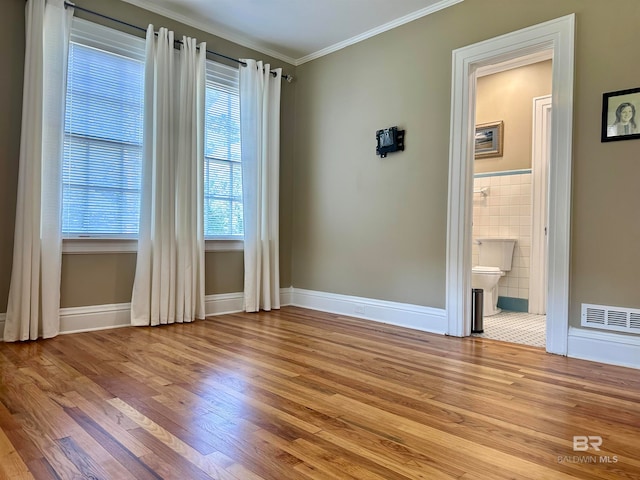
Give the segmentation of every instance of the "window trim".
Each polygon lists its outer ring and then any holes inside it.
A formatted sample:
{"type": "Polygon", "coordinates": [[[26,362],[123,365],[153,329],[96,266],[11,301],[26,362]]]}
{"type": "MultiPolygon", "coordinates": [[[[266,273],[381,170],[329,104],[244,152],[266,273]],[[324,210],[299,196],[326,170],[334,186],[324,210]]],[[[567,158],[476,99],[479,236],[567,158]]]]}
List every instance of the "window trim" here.
{"type": "MultiPolygon", "coordinates": [[[[239,69],[208,59],[206,61],[205,86],[206,89],[212,88],[229,93],[237,93],[239,102],[239,69]]],[[[205,235],[205,239],[209,241],[219,240],[224,241],[230,240],[237,241],[243,241],[245,234],[239,235],[221,234],[223,235],[205,235]]],[[[242,170],[242,161],[238,162],[228,159],[223,159],[212,156],[204,155],[204,159],[205,167],[207,161],[215,161],[229,163],[237,163],[242,170]]],[[[241,201],[244,206],[244,192],[243,190],[241,201]]],[[[226,201],[230,201],[232,197],[222,197],[226,201]]]]}
{"type": "MultiPolygon", "coordinates": [[[[102,254],[125,253],[137,253],[138,247],[138,240],[129,238],[109,239],[94,237],[87,238],[64,238],[62,242],[62,254],[102,254]]],[[[205,252],[219,252],[244,251],[244,239],[226,239],[205,239],[205,252]]]]}

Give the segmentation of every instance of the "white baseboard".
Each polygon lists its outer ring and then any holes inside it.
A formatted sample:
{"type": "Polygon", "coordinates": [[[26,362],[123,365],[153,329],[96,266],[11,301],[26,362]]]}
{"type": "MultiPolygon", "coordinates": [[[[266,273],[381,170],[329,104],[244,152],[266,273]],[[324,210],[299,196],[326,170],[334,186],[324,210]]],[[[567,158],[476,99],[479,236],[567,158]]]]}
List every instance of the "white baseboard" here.
{"type": "Polygon", "coordinates": [[[590,330],[583,328],[569,327],[569,333],[567,351],[567,356],[575,358],[625,367],[640,368],[640,337],[615,333],[604,332],[599,330],[590,330]]]}
{"type": "MultiPolygon", "coordinates": [[[[130,326],[130,303],[122,303],[87,306],[60,308],[60,334],[67,334],[102,330],[130,326]]],[[[205,299],[205,312],[207,316],[211,316],[241,312],[243,308],[244,293],[232,293],[207,295],[205,299]]],[[[281,289],[281,305],[291,305],[292,287],[281,289]]],[[[0,342],[1,340],[7,313],[0,313],[0,342]]]]}
{"type": "MultiPolygon", "coordinates": [[[[60,334],[68,334],[102,330],[130,326],[131,303],[122,303],[120,304],[111,304],[60,308],[60,334]]],[[[226,294],[208,295],[205,299],[205,311],[207,316],[219,315],[227,313],[235,313],[243,310],[243,293],[226,294]]],[[[6,317],[6,313],[0,313],[0,339],[1,339],[6,317]]]]}
{"type": "MultiPolygon", "coordinates": [[[[352,296],[299,289],[290,287],[281,289],[281,306],[290,305],[371,320],[439,334],[446,334],[446,310],[440,309],[352,296]]],[[[640,369],[640,336],[625,335],[581,328],[569,327],[567,356],[591,361],[640,369]]],[[[130,325],[130,303],[64,308],[60,310],[61,319],[60,334],[67,334],[123,327],[130,325]]],[[[207,295],[205,302],[206,315],[211,316],[242,311],[243,293],[207,295]]],[[[0,313],[0,340],[4,327],[7,313],[0,313]]]]}
{"type": "Polygon", "coordinates": [[[68,334],[124,327],[130,325],[130,303],[122,303],[120,304],[112,304],[62,308],[60,310],[60,334],[68,334]]]}
{"type": "MultiPolygon", "coordinates": [[[[122,327],[130,325],[130,302],[121,304],[101,305],[65,308],[60,309],[60,333],[65,334],[99,330],[122,327]]],[[[205,299],[205,312],[207,316],[211,316],[242,311],[243,297],[242,293],[207,295],[205,299]]]]}
{"type": "Polygon", "coordinates": [[[205,315],[210,316],[241,312],[243,308],[244,295],[241,291],[237,293],[215,294],[205,296],[205,315]]]}
{"type": "MultiPolygon", "coordinates": [[[[244,293],[240,292],[235,293],[208,295],[205,301],[205,311],[207,316],[212,316],[225,314],[243,312],[244,293]]],[[[280,289],[280,300],[281,306],[291,305],[293,288],[291,287],[280,289]]]]}
{"type": "Polygon", "coordinates": [[[634,368],[640,368],[640,336],[625,335],[581,328],[570,327],[568,335],[568,351],[567,355],[570,357],[593,361],[602,363],[634,368]]]}
{"type": "Polygon", "coordinates": [[[416,305],[352,296],[293,288],[292,305],[317,310],[365,319],[438,334],[445,334],[447,330],[446,310],[416,305]]]}
{"type": "Polygon", "coordinates": [[[293,296],[294,288],[292,287],[289,287],[285,288],[281,288],[280,291],[280,298],[281,306],[289,306],[293,304],[293,296]]]}

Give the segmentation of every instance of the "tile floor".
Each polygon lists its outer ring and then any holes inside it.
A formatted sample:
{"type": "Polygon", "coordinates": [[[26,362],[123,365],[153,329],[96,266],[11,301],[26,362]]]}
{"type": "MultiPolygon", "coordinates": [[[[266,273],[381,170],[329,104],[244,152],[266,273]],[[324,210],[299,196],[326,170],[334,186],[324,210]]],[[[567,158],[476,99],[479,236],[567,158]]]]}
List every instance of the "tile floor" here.
{"type": "Polygon", "coordinates": [[[520,312],[504,311],[500,313],[489,317],[485,317],[483,322],[484,326],[484,333],[480,334],[471,334],[474,336],[498,340],[513,343],[522,344],[544,348],[546,337],[545,333],[546,321],[546,315],[538,315],[520,312]]]}

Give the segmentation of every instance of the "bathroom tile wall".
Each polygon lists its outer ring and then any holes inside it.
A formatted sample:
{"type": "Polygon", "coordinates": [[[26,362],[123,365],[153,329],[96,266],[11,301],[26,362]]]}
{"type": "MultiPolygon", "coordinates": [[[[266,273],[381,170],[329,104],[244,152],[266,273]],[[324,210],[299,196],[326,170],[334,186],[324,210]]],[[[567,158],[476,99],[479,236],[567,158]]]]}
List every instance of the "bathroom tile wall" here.
{"type": "MultiPolygon", "coordinates": [[[[497,172],[493,174],[477,174],[474,179],[473,210],[473,239],[482,238],[517,238],[512,265],[512,270],[499,280],[499,296],[524,299],[529,299],[529,281],[532,221],[532,203],[531,174],[529,170],[512,172],[497,172]],[[478,192],[485,188],[486,196],[478,192]]],[[[473,266],[478,265],[478,247],[474,240],[472,251],[473,266]]]]}

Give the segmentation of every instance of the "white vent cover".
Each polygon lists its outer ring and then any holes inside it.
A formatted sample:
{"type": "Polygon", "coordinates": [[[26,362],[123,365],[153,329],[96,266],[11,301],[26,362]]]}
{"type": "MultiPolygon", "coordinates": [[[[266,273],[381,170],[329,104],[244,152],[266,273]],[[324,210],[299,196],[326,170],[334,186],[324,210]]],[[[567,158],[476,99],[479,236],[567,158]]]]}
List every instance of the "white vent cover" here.
{"type": "Polygon", "coordinates": [[[588,304],[582,304],[582,311],[581,326],[623,332],[640,334],[640,310],[636,309],[588,304]]]}

